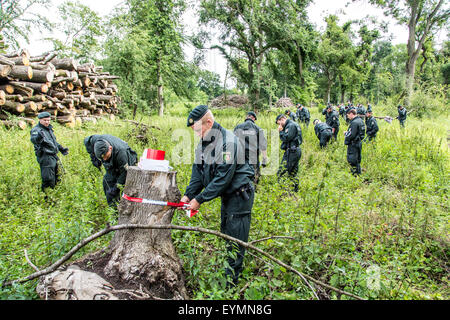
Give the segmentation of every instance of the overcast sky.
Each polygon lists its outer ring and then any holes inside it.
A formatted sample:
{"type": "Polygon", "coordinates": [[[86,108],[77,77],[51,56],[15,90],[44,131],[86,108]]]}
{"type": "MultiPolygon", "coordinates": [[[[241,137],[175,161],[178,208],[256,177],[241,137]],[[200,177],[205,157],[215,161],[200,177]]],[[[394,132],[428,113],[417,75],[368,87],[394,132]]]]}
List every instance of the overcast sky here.
{"type": "MultiPolygon", "coordinates": [[[[342,22],[354,19],[361,19],[368,15],[375,16],[379,20],[390,21],[383,14],[382,10],[376,8],[369,4],[364,0],[353,2],[347,6],[348,0],[316,0],[307,10],[311,22],[315,24],[319,30],[324,31],[326,24],[323,18],[328,14],[337,14],[342,22]]],[[[77,0],[81,3],[89,7],[101,16],[105,16],[109,14],[113,8],[123,2],[123,0],[77,0]]],[[[205,56],[206,59],[204,67],[209,70],[218,73],[223,76],[226,66],[225,61],[216,50],[210,50],[205,56]]],[[[387,33],[392,34],[392,44],[406,43],[408,35],[407,27],[398,25],[391,19],[387,33]]],[[[31,55],[37,55],[49,51],[50,43],[40,40],[33,41],[28,45],[23,45],[30,50],[31,55]]],[[[191,26],[185,30],[195,30],[196,20],[195,13],[187,13],[184,23],[188,26],[191,26]]],[[[49,12],[54,18],[57,6],[64,2],[64,0],[52,0],[53,5],[49,12]]],[[[186,47],[185,52],[188,59],[193,57],[192,48],[186,47]]],[[[30,37],[30,39],[37,39],[50,36],[46,34],[30,37]]],[[[444,38],[445,35],[443,30],[438,37],[444,38]]]]}

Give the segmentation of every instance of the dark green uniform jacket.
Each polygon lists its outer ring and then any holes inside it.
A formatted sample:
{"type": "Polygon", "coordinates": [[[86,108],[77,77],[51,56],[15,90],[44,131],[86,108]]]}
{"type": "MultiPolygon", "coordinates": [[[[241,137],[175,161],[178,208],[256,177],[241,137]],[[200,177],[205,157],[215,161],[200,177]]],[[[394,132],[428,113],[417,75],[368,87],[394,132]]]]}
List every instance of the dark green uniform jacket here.
{"type": "Polygon", "coordinates": [[[345,135],[345,139],[344,143],[348,146],[347,151],[347,159],[348,163],[352,166],[352,170],[353,174],[361,174],[361,167],[360,165],[361,161],[362,141],[365,135],[364,122],[360,117],[356,116],[351,121],[348,129],[345,135]]]}
{"type": "Polygon", "coordinates": [[[333,130],[333,128],[335,129],[334,132],[333,137],[336,138],[339,131],[340,122],[339,121],[339,113],[334,110],[326,114],[326,122],[333,130]]]}
{"type": "Polygon", "coordinates": [[[364,106],[359,106],[357,109],[357,114],[360,115],[365,115],[366,113],[366,108],[365,110],[364,106]]]}
{"type": "Polygon", "coordinates": [[[283,130],[279,132],[280,140],[282,141],[281,148],[283,150],[285,150],[280,167],[277,174],[281,177],[287,172],[294,184],[294,191],[296,192],[298,189],[298,184],[299,182],[297,176],[299,162],[301,158],[301,150],[300,146],[302,143],[302,134],[300,126],[294,122],[288,119],[285,124],[283,130]]]}
{"type": "Polygon", "coordinates": [[[407,112],[406,108],[403,107],[403,109],[398,108],[398,119],[401,125],[404,126],[404,124],[406,120],[407,116],[407,112]]]}
{"type": "Polygon", "coordinates": [[[365,120],[366,126],[366,133],[369,139],[369,141],[375,138],[379,129],[377,122],[377,121],[372,115],[371,117],[367,117],[365,120]]]}
{"type": "Polygon", "coordinates": [[[104,134],[106,135],[93,135],[84,139],[84,143],[87,151],[90,154],[91,160],[96,167],[97,165],[93,162],[100,161],[99,159],[95,160],[94,143],[100,140],[106,140],[112,147],[112,155],[107,161],[101,160],[101,164],[105,167],[106,173],[103,179],[103,187],[109,205],[112,206],[118,198],[119,194],[117,194],[117,184],[124,185],[126,181],[127,170],[128,166],[132,166],[136,164],[137,160],[137,155],[135,151],[131,149],[126,142],[112,135],[104,134]],[[110,189],[115,189],[116,194],[111,194],[110,189]]]}
{"type": "Polygon", "coordinates": [[[58,159],[57,153],[65,150],[57,141],[53,131],[53,127],[50,125],[46,127],[39,123],[30,131],[30,139],[34,146],[34,150],[41,169],[42,189],[43,190],[47,187],[54,188],[58,180],[58,159]]]}
{"type": "Polygon", "coordinates": [[[195,198],[200,204],[223,195],[232,194],[242,186],[249,184],[254,174],[252,167],[245,163],[243,153],[244,151],[237,137],[231,132],[223,128],[215,121],[211,130],[201,141],[195,151],[195,161],[192,168],[191,180],[186,190],[185,195],[191,200],[195,198]],[[241,164],[237,159],[242,159],[241,164]]]}
{"type": "Polygon", "coordinates": [[[332,128],[327,124],[323,122],[321,122],[316,124],[314,128],[316,136],[317,136],[320,142],[320,147],[322,147],[322,148],[326,146],[330,140],[332,136],[332,128]]]}
{"type": "Polygon", "coordinates": [[[310,120],[310,114],[309,110],[305,107],[302,108],[297,110],[297,117],[300,122],[305,122],[303,123],[309,124],[310,120]]]}
{"type": "Polygon", "coordinates": [[[237,125],[234,130],[234,134],[238,137],[244,148],[245,152],[245,162],[249,164],[253,167],[255,175],[253,179],[255,183],[258,183],[260,175],[260,151],[267,151],[267,141],[264,135],[264,131],[256,125],[252,119],[246,119],[244,123],[237,125]]]}
{"type": "Polygon", "coordinates": [[[252,119],[246,119],[245,122],[238,125],[234,128],[234,133],[239,139],[244,146],[245,154],[245,161],[250,164],[259,166],[259,156],[261,151],[267,150],[267,141],[264,135],[264,131],[256,125],[252,119]]]}
{"type": "MultiPolygon", "coordinates": [[[[251,182],[255,172],[252,167],[244,161],[237,161],[244,158],[243,153],[243,147],[236,136],[231,132],[225,129],[215,122],[212,128],[200,142],[196,150],[194,163],[192,167],[191,179],[184,195],[191,200],[195,198],[199,203],[207,202],[221,195],[221,232],[246,242],[248,241],[252,209],[254,198],[254,188],[251,182]]],[[[225,273],[235,285],[242,270],[245,248],[227,241],[227,251],[236,253],[235,257],[230,254],[228,260],[229,267],[225,267],[225,273]]]]}

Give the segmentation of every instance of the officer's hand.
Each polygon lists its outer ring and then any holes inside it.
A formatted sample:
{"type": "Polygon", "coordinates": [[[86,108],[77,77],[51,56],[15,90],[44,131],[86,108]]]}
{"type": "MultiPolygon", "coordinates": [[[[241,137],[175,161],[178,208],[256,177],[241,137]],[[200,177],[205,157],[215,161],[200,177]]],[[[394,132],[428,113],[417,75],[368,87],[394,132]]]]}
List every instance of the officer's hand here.
{"type": "Polygon", "coordinates": [[[265,156],[262,161],[262,167],[266,167],[267,165],[268,160],[265,156]]]}
{"type": "Polygon", "coordinates": [[[101,161],[95,158],[92,160],[93,165],[100,170],[102,163],[101,161]]]}
{"type": "Polygon", "coordinates": [[[189,203],[190,201],[190,200],[187,196],[183,196],[180,201],[180,202],[189,203]]]}
{"type": "Polygon", "coordinates": [[[278,128],[278,131],[282,131],[283,130],[283,126],[280,124],[278,128]]]}
{"type": "Polygon", "coordinates": [[[189,209],[194,210],[198,210],[200,206],[200,205],[195,198],[189,202],[189,209]]]}
{"type": "Polygon", "coordinates": [[[116,197],[119,193],[120,191],[119,189],[116,185],[114,186],[107,191],[108,196],[112,198],[116,197]]]}
{"type": "Polygon", "coordinates": [[[69,151],[69,149],[67,148],[62,148],[61,152],[64,156],[68,155],[69,151]]]}

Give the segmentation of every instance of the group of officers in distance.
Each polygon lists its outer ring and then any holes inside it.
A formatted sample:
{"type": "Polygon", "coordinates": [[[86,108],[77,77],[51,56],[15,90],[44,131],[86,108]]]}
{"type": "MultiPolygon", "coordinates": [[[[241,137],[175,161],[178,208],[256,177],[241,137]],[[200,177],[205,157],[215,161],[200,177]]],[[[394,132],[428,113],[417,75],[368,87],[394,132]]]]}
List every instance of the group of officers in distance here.
{"type": "MultiPolygon", "coordinates": [[[[267,141],[262,130],[255,123],[257,116],[254,112],[248,112],[246,120],[231,132],[215,121],[213,114],[206,105],[199,105],[190,112],[187,119],[187,124],[201,139],[195,151],[195,158],[192,168],[190,181],[180,201],[188,203],[191,210],[198,210],[203,203],[221,197],[221,232],[248,243],[252,209],[255,195],[255,185],[258,181],[260,165],[265,166],[267,162],[267,141]],[[260,153],[263,157],[260,164],[260,153]]],[[[115,207],[120,197],[120,186],[125,184],[128,167],[137,164],[137,153],[124,141],[111,135],[101,134],[88,136],[84,140],[84,145],[93,165],[100,170],[102,165],[106,170],[103,180],[103,188],[109,206],[115,207]]],[[[54,188],[59,181],[58,152],[66,156],[70,151],[58,143],[50,123],[51,117],[48,112],[43,112],[38,115],[39,123],[31,130],[30,134],[37,160],[40,166],[43,192],[47,187],[54,188]]],[[[276,117],[281,145],[281,149],[285,151],[277,174],[280,177],[287,173],[294,183],[294,191],[298,191],[298,181],[297,174],[299,161],[301,157],[302,132],[297,120],[308,125],[310,120],[309,111],[303,105],[299,105],[295,116],[289,111],[276,117]]],[[[357,116],[356,108],[348,107],[345,113],[350,128],[345,132],[345,143],[348,147],[347,159],[354,169],[355,174],[360,174],[361,144],[365,134],[365,126],[362,118],[357,116]]],[[[236,286],[243,267],[245,248],[232,241],[227,241],[228,261],[224,271],[228,286],[236,286]]],[[[314,120],[314,129],[321,147],[325,147],[332,137],[336,138],[339,128],[339,114],[329,104],[324,111],[326,123],[314,120]]],[[[369,108],[366,113],[367,134],[370,140],[374,139],[378,130],[376,120],[372,118],[372,112],[369,108]]]]}

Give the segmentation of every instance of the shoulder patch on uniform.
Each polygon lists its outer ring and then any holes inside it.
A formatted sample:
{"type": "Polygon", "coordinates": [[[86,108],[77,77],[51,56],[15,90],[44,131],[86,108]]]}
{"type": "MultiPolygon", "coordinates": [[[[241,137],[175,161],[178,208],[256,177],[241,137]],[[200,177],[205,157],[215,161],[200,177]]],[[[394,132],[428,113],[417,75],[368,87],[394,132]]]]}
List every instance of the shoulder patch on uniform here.
{"type": "Polygon", "coordinates": [[[226,163],[230,163],[231,161],[231,152],[223,152],[223,161],[226,163]]]}
{"type": "Polygon", "coordinates": [[[351,128],[349,128],[348,131],[345,132],[345,135],[346,137],[351,135],[351,128]]]}

